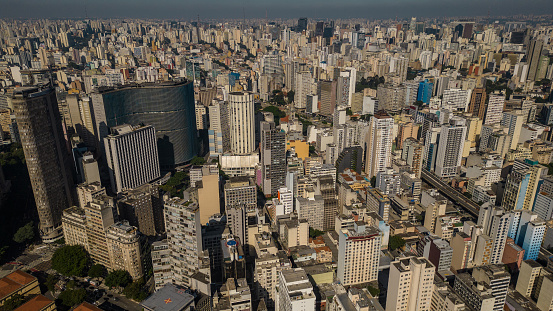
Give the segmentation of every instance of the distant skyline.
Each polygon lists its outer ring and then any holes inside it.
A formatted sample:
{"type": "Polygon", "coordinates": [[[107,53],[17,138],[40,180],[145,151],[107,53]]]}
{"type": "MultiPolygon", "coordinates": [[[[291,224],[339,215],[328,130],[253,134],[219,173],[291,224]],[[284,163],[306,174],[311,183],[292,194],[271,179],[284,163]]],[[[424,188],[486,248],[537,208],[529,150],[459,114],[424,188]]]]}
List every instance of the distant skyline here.
{"type": "Polygon", "coordinates": [[[441,1],[421,0],[299,0],[209,0],[197,1],[175,0],[57,0],[0,0],[0,18],[85,18],[85,13],[90,18],[163,18],[196,19],[198,14],[203,19],[234,18],[249,18],[265,18],[266,14],[269,19],[282,18],[296,18],[304,16],[310,18],[361,18],[378,19],[418,17],[473,16],[493,16],[528,14],[540,15],[553,13],[553,0],[445,0],[441,1]]]}

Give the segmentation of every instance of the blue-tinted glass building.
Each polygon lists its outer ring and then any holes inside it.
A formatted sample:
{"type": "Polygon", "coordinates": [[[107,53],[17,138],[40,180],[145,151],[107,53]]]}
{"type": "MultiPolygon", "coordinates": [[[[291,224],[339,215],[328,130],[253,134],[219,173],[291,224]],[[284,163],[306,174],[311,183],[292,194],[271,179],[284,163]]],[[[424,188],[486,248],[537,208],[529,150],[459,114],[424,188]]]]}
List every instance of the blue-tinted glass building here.
{"type": "Polygon", "coordinates": [[[98,93],[91,94],[93,104],[97,135],[99,139],[99,146],[103,154],[103,138],[109,134],[109,127],[124,124],[136,125],[141,124],[152,125],[155,129],[156,133],[160,166],[164,169],[169,169],[187,162],[197,155],[198,150],[197,141],[193,83],[188,81],[181,82],[155,83],[134,84],[115,88],[100,89],[98,93]]]}
{"type": "Polygon", "coordinates": [[[427,104],[429,104],[430,99],[432,96],[433,87],[433,83],[429,82],[426,78],[425,81],[420,82],[419,85],[417,97],[417,101],[421,101],[427,104]]]}

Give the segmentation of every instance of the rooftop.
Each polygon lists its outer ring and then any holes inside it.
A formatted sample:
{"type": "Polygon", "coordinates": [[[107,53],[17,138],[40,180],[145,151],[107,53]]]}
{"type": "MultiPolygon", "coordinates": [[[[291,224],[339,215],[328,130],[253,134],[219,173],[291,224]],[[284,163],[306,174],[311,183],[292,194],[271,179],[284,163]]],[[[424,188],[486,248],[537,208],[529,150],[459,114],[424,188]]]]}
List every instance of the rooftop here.
{"type": "Polygon", "coordinates": [[[145,310],[166,311],[177,311],[184,310],[188,306],[193,303],[194,297],[186,292],[186,290],[178,287],[174,284],[168,283],[153,294],[145,300],[140,304],[145,310]]]}
{"type": "Polygon", "coordinates": [[[0,299],[5,297],[16,291],[37,279],[33,276],[20,270],[16,270],[8,275],[1,279],[0,280],[0,299]]]}

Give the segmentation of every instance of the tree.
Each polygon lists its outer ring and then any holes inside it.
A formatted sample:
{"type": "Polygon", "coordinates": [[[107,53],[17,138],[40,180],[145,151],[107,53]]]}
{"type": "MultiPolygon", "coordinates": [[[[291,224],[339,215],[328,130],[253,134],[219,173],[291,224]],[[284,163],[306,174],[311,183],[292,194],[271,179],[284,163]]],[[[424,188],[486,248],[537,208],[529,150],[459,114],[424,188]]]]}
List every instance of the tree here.
{"type": "Polygon", "coordinates": [[[86,296],[86,290],[82,288],[78,289],[72,290],[66,290],[61,293],[58,297],[58,299],[61,303],[62,304],[67,307],[70,308],[74,306],[83,302],[86,296]]]}
{"type": "Polygon", "coordinates": [[[88,276],[92,278],[102,278],[106,276],[107,272],[106,268],[102,265],[100,264],[96,264],[92,266],[91,267],[88,272],[88,276]]]}
{"type": "Polygon", "coordinates": [[[58,280],[57,276],[53,274],[50,274],[46,279],[46,280],[45,284],[49,291],[54,292],[55,290],[55,285],[57,284],[58,280]]]}
{"type": "Polygon", "coordinates": [[[144,289],[144,282],[141,280],[133,282],[132,283],[125,287],[124,291],[123,289],[123,294],[129,298],[130,298],[137,301],[141,301],[145,299],[148,295],[148,294],[144,289]]]}
{"type": "Polygon", "coordinates": [[[309,237],[314,239],[318,237],[319,236],[321,236],[325,233],[322,231],[318,230],[311,227],[309,229],[309,237]]]}
{"type": "Polygon", "coordinates": [[[374,177],[371,177],[370,181],[371,185],[371,187],[375,187],[376,183],[376,176],[372,176],[374,177]]]}
{"type": "Polygon", "coordinates": [[[116,287],[125,287],[132,282],[132,278],[128,271],[122,270],[116,270],[109,273],[105,280],[105,285],[111,288],[116,287]]]}
{"type": "Polygon", "coordinates": [[[13,240],[18,243],[22,243],[32,241],[34,238],[34,231],[33,224],[31,221],[22,227],[20,227],[13,237],[13,240]]]}
{"type": "Polygon", "coordinates": [[[205,164],[206,160],[202,157],[195,156],[191,161],[191,165],[201,165],[205,164]]]}
{"type": "Polygon", "coordinates": [[[0,262],[1,262],[3,257],[6,253],[9,247],[7,246],[0,246],[0,262]]]}
{"type": "Polygon", "coordinates": [[[373,297],[378,297],[380,293],[380,289],[378,288],[376,288],[370,285],[369,286],[368,284],[367,289],[373,297]]]}
{"type": "Polygon", "coordinates": [[[393,235],[395,236],[390,237],[389,242],[389,249],[392,251],[396,249],[401,248],[405,246],[405,241],[402,237],[398,235],[393,235]]]}
{"type": "Polygon", "coordinates": [[[85,249],[81,246],[77,245],[72,246],[66,245],[56,250],[52,258],[52,268],[61,274],[67,276],[85,276],[89,265],[90,260],[88,254],[85,249]]]}
{"type": "Polygon", "coordinates": [[[294,100],[295,93],[294,91],[290,91],[287,93],[287,97],[289,102],[293,102],[294,100]]]}
{"type": "Polygon", "coordinates": [[[5,301],[3,306],[2,306],[1,310],[6,310],[6,311],[15,309],[24,303],[24,301],[25,301],[23,296],[19,294],[15,294],[9,299],[5,301]]]}

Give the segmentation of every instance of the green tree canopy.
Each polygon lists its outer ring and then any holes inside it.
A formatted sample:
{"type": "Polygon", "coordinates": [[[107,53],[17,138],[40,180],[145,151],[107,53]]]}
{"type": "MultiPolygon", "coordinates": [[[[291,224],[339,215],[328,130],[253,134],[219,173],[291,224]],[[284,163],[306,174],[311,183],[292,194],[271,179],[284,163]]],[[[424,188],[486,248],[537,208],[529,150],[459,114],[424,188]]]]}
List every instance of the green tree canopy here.
{"type": "Polygon", "coordinates": [[[312,238],[318,238],[316,237],[324,235],[324,231],[322,231],[315,229],[311,227],[309,229],[309,237],[312,238]]]}
{"type": "Polygon", "coordinates": [[[92,278],[102,278],[106,276],[107,275],[107,271],[106,267],[100,264],[95,264],[89,269],[88,274],[88,276],[92,278]]]}
{"type": "Polygon", "coordinates": [[[14,235],[13,240],[18,243],[24,243],[32,241],[34,238],[34,231],[33,224],[34,223],[30,222],[25,225],[24,226],[19,228],[18,230],[14,235]]]}
{"type": "Polygon", "coordinates": [[[398,235],[393,235],[395,236],[390,237],[389,242],[389,249],[393,251],[393,250],[404,247],[405,245],[405,241],[402,237],[398,235]]]}
{"type": "Polygon", "coordinates": [[[123,294],[127,297],[132,299],[136,301],[141,301],[147,298],[148,294],[148,293],[144,288],[144,282],[141,280],[133,282],[132,283],[125,287],[124,291],[123,289],[123,294]]]}
{"type": "Polygon", "coordinates": [[[55,285],[56,285],[58,281],[58,277],[56,275],[52,274],[50,274],[46,279],[46,280],[45,284],[49,291],[53,292],[55,289],[55,285]]]}
{"type": "Polygon", "coordinates": [[[62,275],[69,276],[85,276],[90,262],[88,254],[85,249],[81,246],[77,245],[72,246],[66,245],[56,250],[52,258],[52,268],[62,275]]]}
{"type": "Polygon", "coordinates": [[[116,270],[109,273],[105,280],[105,285],[111,288],[114,287],[125,287],[132,282],[132,278],[131,276],[127,271],[123,270],[116,270]]]}
{"type": "Polygon", "coordinates": [[[195,156],[191,161],[191,165],[201,165],[205,164],[206,160],[202,157],[195,156]]]}
{"type": "Polygon", "coordinates": [[[61,293],[58,297],[58,299],[61,303],[63,305],[69,308],[70,308],[83,302],[86,296],[86,290],[82,288],[78,289],[72,290],[66,290],[61,293]]]}

